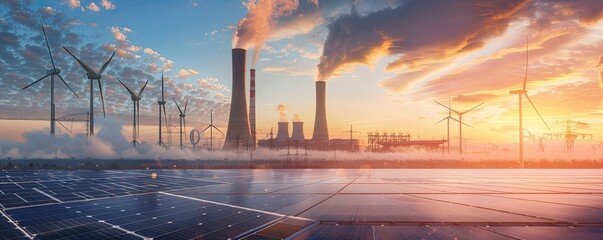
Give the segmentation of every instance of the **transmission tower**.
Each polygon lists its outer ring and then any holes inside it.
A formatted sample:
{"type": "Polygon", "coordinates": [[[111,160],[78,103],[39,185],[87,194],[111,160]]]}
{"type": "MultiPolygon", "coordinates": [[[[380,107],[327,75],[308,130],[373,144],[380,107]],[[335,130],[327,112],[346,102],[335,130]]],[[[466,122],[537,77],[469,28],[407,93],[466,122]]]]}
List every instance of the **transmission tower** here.
{"type": "Polygon", "coordinates": [[[561,125],[565,127],[565,132],[555,133],[545,133],[543,138],[554,139],[552,138],[559,139],[564,139],[565,141],[564,148],[564,152],[573,152],[574,150],[575,141],[578,139],[583,140],[593,140],[593,135],[589,133],[584,133],[576,132],[576,129],[583,128],[589,128],[589,124],[578,121],[568,120],[564,121],[557,121],[556,124],[561,125]]]}
{"type": "Polygon", "coordinates": [[[349,133],[350,152],[355,152],[356,150],[354,146],[353,137],[354,134],[360,134],[360,131],[354,131],[353,128],[352,124],[350,124],[350,130],[348,131],[344,131],[341,133],[345,134],[349,133]]]}

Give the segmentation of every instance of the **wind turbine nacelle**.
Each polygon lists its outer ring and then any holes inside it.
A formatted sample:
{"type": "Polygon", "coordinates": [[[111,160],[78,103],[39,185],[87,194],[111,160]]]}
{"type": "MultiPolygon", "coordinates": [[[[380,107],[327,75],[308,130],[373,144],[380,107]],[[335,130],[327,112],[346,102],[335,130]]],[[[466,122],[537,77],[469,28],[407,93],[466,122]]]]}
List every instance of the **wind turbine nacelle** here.
{"type": "Polygon", "coordinates": [[[99,75],[93,75],[89,73],[87,73],[88,80],[89,79],[99,79],[102,77],[99,75]]]}
{"type": "Polygon", "coordinates": [[[157,101],[158,104],[161,105],[165,104],[167,102],[163,101],[157,101]]]}
{"type": "Polygon", "coordinates": [[[54,74],[58,74],[62,71],[58,68],[54,68],[56,69],[51,69],[46,71],[47,74],[52,74],[50,73],[54,74]]]}

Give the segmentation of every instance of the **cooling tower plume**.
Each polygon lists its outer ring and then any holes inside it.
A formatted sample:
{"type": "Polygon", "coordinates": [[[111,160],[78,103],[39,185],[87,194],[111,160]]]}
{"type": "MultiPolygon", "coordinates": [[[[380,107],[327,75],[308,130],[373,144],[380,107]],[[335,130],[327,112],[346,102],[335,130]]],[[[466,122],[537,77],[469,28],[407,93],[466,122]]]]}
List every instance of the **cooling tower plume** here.
{"type": "Polygon", "coordinates": [[[302,142],[305,141],[305,137],[303,131],[303,122],[295,122],[295,121],[291,124],[293,124],[293,130],[291,138],[292,141],[302,142]]]}
{"type": "Polygon", "coordinates": [[[312,140],[316,144],[324,145],[326,146],[329,142],[329,138],[327,122],[326,113],[326,81],[316,81],[316,110],[314,128],[312,140]]]}
{"type": "Polygon", "coordinates": [[[278,122],[278,130],[277,134],[276,141],[285,141],[289,140],[289,130],[288,132],[289,123],[287,122],[278,122]]]}
{"type": "Polygon", "coordinates": [[[224,149],[237,149],[246,145],[252,144],[252,140],[248,115],[246,97],[246,77],[245,73],[246,69],[246,50],[244,49],[236,48],[232,50],[232,92],[230,114],[226,137],[224,145],[224,149]]]}

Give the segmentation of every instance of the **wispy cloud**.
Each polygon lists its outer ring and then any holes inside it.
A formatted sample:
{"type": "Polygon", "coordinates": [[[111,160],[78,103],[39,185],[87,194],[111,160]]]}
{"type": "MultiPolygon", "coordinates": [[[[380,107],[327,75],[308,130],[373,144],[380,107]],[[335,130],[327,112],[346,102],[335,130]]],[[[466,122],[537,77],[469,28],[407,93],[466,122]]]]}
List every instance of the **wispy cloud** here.
{"type": "Polygon", "coordinates": [[[186,77],[192,76],[199,75],[199,72],[195,71],[197,70],[189,69],[180,69],[177,74],[178,78],[183,79],[188,78],[186,77]]]}

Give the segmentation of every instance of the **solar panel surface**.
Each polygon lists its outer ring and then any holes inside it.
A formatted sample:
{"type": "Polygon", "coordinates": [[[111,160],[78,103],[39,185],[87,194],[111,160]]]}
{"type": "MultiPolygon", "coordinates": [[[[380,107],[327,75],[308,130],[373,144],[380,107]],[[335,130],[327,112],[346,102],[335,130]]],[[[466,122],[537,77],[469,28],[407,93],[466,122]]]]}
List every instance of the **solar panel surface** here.
{"type": "Polygon", "coordinates": [[[125,170],[103,171],[0,171],[0,239],[282,239],[405,239],[599,239],[603,238],[603,170],[463,170],[375,169],[316,169],[276,170],[125,170]]]}

